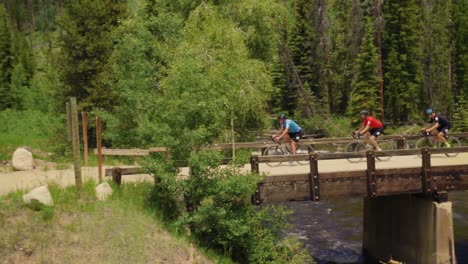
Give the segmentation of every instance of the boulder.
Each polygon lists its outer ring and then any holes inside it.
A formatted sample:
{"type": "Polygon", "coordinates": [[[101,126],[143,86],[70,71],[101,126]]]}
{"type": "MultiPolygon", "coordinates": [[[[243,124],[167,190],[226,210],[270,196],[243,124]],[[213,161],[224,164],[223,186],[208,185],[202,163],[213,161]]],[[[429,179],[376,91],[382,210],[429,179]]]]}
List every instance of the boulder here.
{"type": "Polygon", "coordinates": [[[32,190],[28,193],[24,195],[23,196],[23,200],[24,202],[29,204],[34,202],[38,202],[45,205],[52,206],[54,205],[52,198],[47,186],[46,185],[38,187],[32,190]]]}
{"type": "Polygon", "coordinates": [[[31,152],[24,148],[19,148],[13,153],[12,160],[12,166],[14,170],[20,171],[33,170],[34,168],[34,163],[33,156],[31,152]]]}
{"type": "Polygon", "coordinates": [[[106,182],[99,184],[96,188],[96,195],[98,200],[105,200],[109,197],[108,196],[112,195],[112,191],[113,193],[111,186],[106,182]]]}

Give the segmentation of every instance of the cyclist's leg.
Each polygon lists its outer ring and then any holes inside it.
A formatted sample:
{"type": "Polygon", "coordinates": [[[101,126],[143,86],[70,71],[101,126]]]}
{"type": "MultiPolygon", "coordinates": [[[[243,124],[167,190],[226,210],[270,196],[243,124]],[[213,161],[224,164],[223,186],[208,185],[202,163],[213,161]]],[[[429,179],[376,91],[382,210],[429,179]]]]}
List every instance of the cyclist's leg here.
{"type": "Polygon", "coordinates": [[[368,147],[371,146],[372,143],[370,137],[371,137],[371,133],[372,132],[368,131],[364,134],[363,140],[364,138],[364,141],[368,147]]]}
{"type": "Polygon", "coordinates": [[[439,131],[437,129],[433,129],[430,133],[431,133],[431,137],[436,146],[439,144],[436,144],[440,141],[437,139],[439,139],[438,135],[439,131]]]}
{"type": "Polygon", "coordinates": [[[293,133],[288,133],[288,138],[289,136],[292,151],[291,152],[294,156],[297,152],[297,145],[299,140],[300,140],[302,133],[300,130],[299,132],[293,133]]]}
{"type": "Polygon", "coordinates": [[[439,130],[438,128],[439,133],[437,134],[438,140],[444,144],[446,148],[447,147],[450,147],[450,145],[447,141],[447,136],[448,128],[446,127],[444,127],[439,130]]]}

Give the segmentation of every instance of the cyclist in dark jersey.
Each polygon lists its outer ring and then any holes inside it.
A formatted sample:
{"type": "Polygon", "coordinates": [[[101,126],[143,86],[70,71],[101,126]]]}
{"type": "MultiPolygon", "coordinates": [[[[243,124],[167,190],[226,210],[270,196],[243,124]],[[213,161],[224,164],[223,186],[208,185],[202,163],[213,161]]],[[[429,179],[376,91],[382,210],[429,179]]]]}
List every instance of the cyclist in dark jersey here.
{"type": "Polygon", "coordinates": [[[446,138],[448,131],[451,127],[451,124],[447,118],[438,114],[436,114],[435,110],[431,108],[428,108],[425,113],[430,118],[429,123],[426,127],[421,130],[432,134],[434,140],[442,143],[447,147],[451,147],[451,145],[447,142],[446,138]]]}
{"type": "Polygon", "coordinates": [[[278,117],[278,121],[281,128],[280,129],[275,136],[273,134],[273,138],[275,142],[279,142],[281,138],[284,138],[286,141],[290,142],[292,151],[291,151],[293,155],[296,154],[297,144],[297,143],[303,135],[302,130],[302,129],[297,123],[292,120],[286,118],[285,114],[280,114],[278,117]]]}
{"type": "Polygon", "coordinates": [[[375,150],[379,151],[383,150],[379,147],[377,140],[377,137],[381,134],[382,134],[384,129],[381,121],[369,115],[369,111],[367,110],[363,110],[360,112],[360,116],[363,121],[362,125],[354,134],[358,135],[359,136],[364,135],[364,139],[367,144],[368,148],[369,147],[371,142],[375,150]]]}

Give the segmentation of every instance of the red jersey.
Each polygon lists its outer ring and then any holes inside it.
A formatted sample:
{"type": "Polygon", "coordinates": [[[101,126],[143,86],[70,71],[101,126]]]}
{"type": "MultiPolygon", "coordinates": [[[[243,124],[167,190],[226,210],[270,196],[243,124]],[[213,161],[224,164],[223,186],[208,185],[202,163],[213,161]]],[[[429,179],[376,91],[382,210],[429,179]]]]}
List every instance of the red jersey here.
{"type": "Polygon", "coordinates": [[[366,116],[366,117],[363,122],[364,127],[368,125],[369,125],[371,129],[375,129],[383,127],[382,126],[382,122],[375,118],[370,116],[366,116]]]}

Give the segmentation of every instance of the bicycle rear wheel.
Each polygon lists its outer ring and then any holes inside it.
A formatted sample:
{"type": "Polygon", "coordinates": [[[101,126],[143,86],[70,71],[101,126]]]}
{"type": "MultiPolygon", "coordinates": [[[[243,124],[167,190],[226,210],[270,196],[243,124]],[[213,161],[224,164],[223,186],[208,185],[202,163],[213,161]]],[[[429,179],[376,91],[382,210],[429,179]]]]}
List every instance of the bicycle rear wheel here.
{"type": "MultiPolygon", "coordinates": [[[[395,142],[393,141],[385,140],[387,141],[383,141],[379,142],[379,147],[383,150],[392,150],[396,149],[395,142]]],[[[392,158],[390,157],[392,156],[387,156],[383,157],[377,157],[375,158],[381,161],[387,161],[392,158]]]]}
{"type": "MultiPolygon", "coordinates": [[[[263,153],[263,156],[267,156],[282,155],[286,155],[285,151],[279,146],[270,146],[265,149],[263,153]]],[[[282,162],[267,162],[266,164],[271,167],[275,167],[280,166],[282,162]]]]}
{"type": "MultiPolygon", "coordinates": [[[[309,145],[305,145],[299,144],[297,145],[296,154],[309,154],[309,153],[314,151],[312,147],[309,145]]],[[[301,161],[297,161],[297,163],[301,165],[305,165],[309,164],[309,162],[308,160],[305,160],[301,161]]]]}
{"type": "MultiPolygon", "coordinates": [[[[346,147],[345,151],[348,152],[365,152],[366,150],[366,145],[363,143],[359,141],[352,141],[346,145],[346,147]]],[[[357,163],[362,161],[363,159],[363,157],[358,157],[354,158],[347,158],[348,161],[352,163],[357,163]]]]}
{"type": "MultiPolygon", "coordinates": [[[[458,147],[462,146],[460,140],[458,138],[451,136],[450,135],[447,139],[447,141],[451,146],[452,147],[458,147]]],[[[445,155],[448,157],[454,157],[458,155],[460,153],[446,153],[445,155]]]]}

